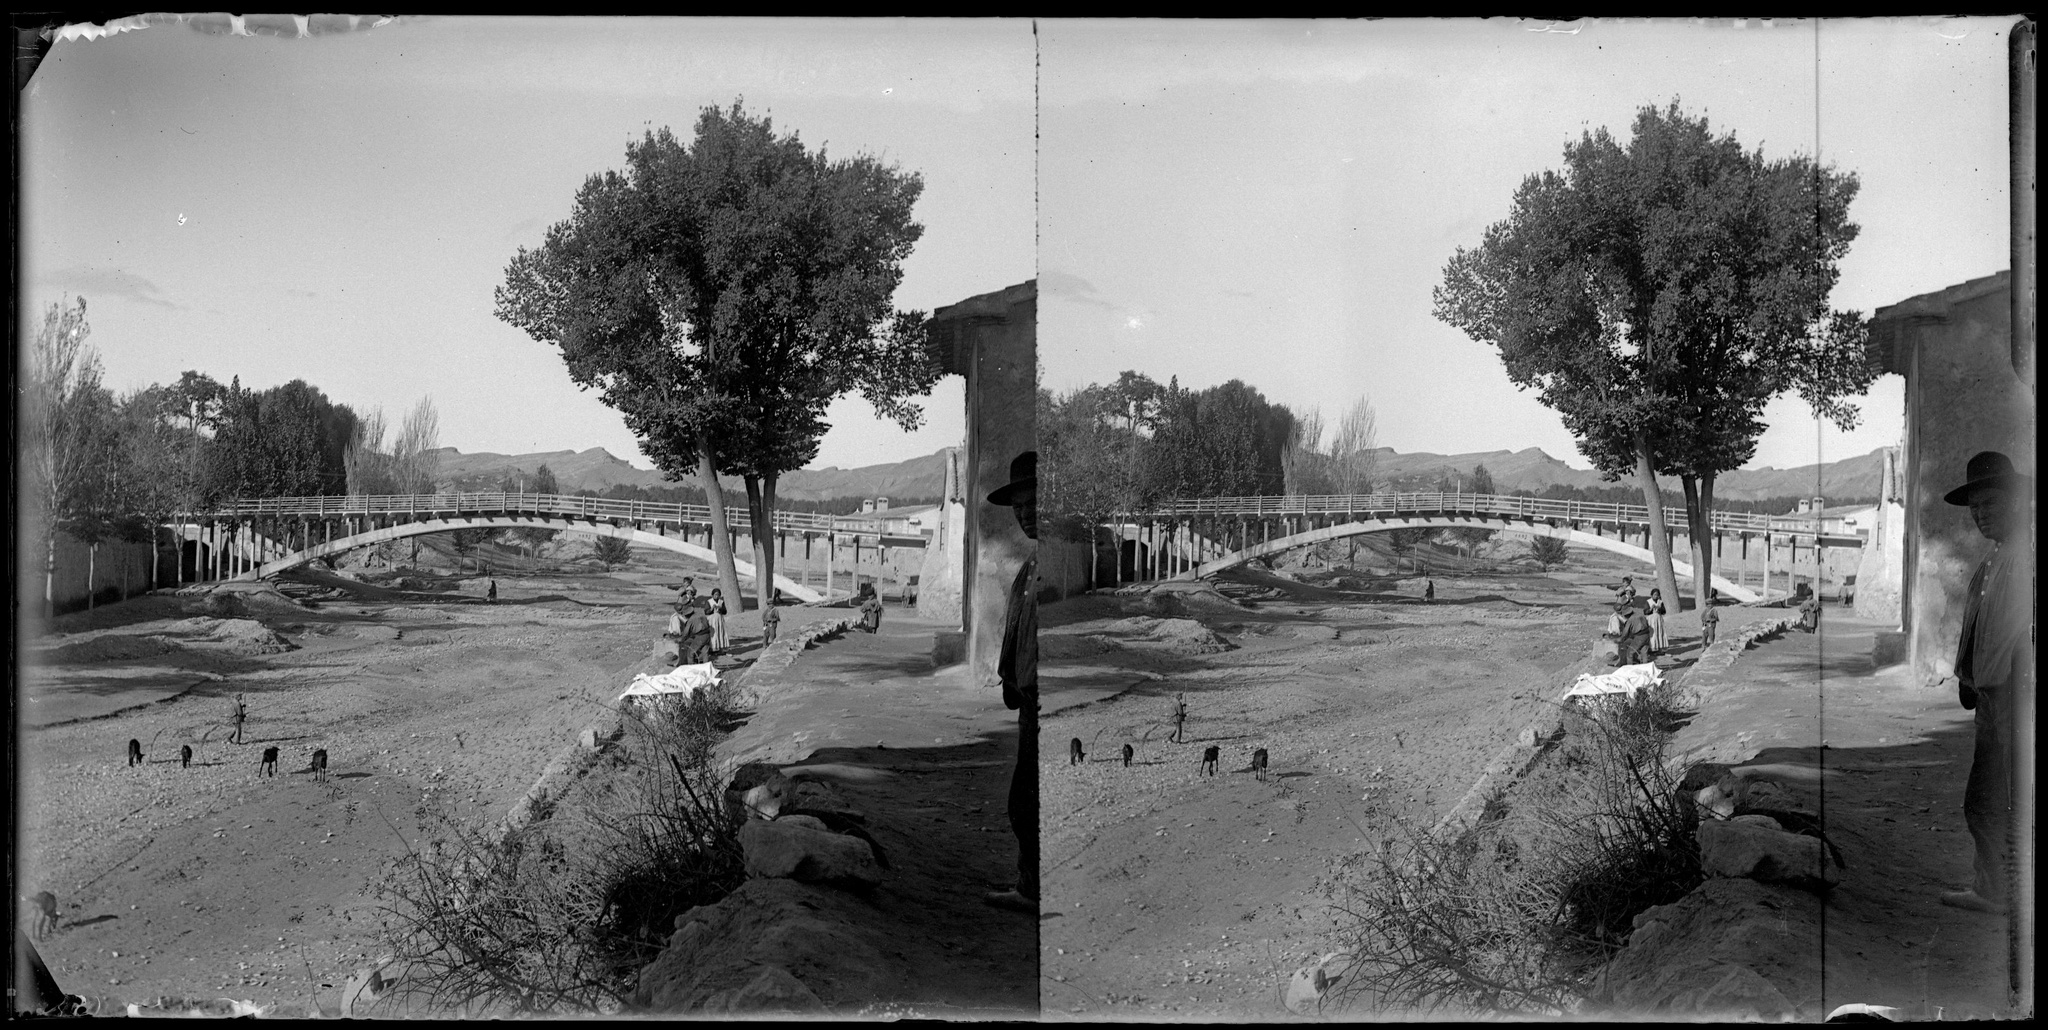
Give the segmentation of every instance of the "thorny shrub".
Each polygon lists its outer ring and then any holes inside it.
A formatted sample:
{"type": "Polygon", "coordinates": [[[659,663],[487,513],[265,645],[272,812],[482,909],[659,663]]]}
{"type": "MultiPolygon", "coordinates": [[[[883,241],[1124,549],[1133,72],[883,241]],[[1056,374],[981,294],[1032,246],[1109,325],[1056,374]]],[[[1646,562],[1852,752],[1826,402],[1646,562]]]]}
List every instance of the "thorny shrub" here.
{"type": "Polygon", "coordinates": [[[1553,1016],[1574,1012],[1588,995],[1597,969],[1625,943],[1636,913],[1677,900],[1701,882],[1693,819],[1679,804],[1663,759],[1669,732],[1687,717],[1688,698],[1661,688],[1565,712],[1566,737],[1542,767],[1470,830],[1442,835],[1399,826],[1374,849],[1350,861],[1329,888],[1348,964],[1322,999],[1326,1006],[1471,1015],[1495,1013],[1553,1016]]]}
{"type": "Polygon", "coordinates": [[[387,945],[405,972],[400,996],[430,1011],[469,1015],[506,1012],[539,1014],[612,1013],[629,1004],[639,969],[659,953],[677,914],[721,899],[745,880],[737,832],[743,820],[724,803],[724,773],[710,766],[714,746],[739,718],[732,689],[722,685],[691,697],[626,707],[626,733],[604,763],[557,805],[552,816],[499,838],[493,830],[445,823],[424,849],[409,849],[378,886],[387,945]]]}

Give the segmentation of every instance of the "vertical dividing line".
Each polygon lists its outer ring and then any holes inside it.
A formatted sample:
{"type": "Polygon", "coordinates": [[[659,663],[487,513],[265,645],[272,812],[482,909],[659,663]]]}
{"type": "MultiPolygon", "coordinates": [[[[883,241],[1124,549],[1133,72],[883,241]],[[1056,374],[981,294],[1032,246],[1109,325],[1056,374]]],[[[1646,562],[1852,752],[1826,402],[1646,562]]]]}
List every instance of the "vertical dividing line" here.
{"type": "MultiPolygon", "coordinates": [[[[1824,840],[1820,855],[1822,877],[1826,875],[1825,865],[1831,860],[1831,850],[1826,838],[1828,826],[1827,809],[1828,790],[1825,705],[1825,630],[1815,625],[1816,721],[1820,747],[1816,747],[1816,762],[1819,787],[1818,816],[1824,840]]],[[[1811,168],[1814,211],[1815,263],[1819,263],[1822,238],[1821,212],[1823,175],[1821,132],[1821,66],[1820,45],[1821,17],[1815,16],[1813,23],[1814,156],[1811,168]]],[[[1828,935],[1827,905],[1820,906],[1819,959],[1821,997],[1826,1006],[1828,973],[1826,946],[1828,935]]],[[[1816,438],[1816,484],[1812,497],[1825,497],[1821,491],[1823,432],[1820,414],[1816,409],[1814,419],[1816,438]]],[[[1821,533],[1820,512],[1814,511],[1816,572],[1812,587],[1818,620],[1820,583],[1819,568],[1821,533]]]]}

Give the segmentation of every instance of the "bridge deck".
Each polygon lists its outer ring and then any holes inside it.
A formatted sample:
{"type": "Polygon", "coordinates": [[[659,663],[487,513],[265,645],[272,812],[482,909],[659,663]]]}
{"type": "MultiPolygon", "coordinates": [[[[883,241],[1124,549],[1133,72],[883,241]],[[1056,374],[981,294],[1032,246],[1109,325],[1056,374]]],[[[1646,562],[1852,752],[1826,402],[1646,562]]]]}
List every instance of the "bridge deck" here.
{"type": "MultiPolygon", "coordinates": [[[[328,496],[245,499],[225,502],[209,510],[182,514],[189,519],[242,519],[251,517],[444,516],[474,513],[546,515],[641,522],[709,523],[710,506],[621,500],[571,495],[493,492],[464,492],[419,495],[328,496]]],[[[877,535],[885,530],[880,520],[777,510],[772,518],[776,529],[877,535]]],[[[727,505],[728,525],[741,528],[748,524],[749,507],[727,505]]]]}
{"type": "MultiPolygon", "coordinates": [[[[1293,516],[1367,517],[1411,514],[1497,516],[1622,525],[1649,525],[1650,517],[1646,506],[1558,500],[1509,495],[1424,492],[1359,495],[1317,495],[1202,498],[1169,502],[1127,517],[1162,519],[1183,519],[1196,516],[1257,518],[1293,516]]],[[[1842,546],[1860,546],[1861,540],[1849,534],[1823,532],[1822,520],[1809,516],[1770,516],[1743,512],[1715,511],[1710,514],[1710,527],[1717,532],[1763,533],[1831,537],[1856,541],[1842,546]]],[[[1664,508],[1664,521],[1668,527],[1683,530],[1687,528],[1682,504],[1664,508]]]]}

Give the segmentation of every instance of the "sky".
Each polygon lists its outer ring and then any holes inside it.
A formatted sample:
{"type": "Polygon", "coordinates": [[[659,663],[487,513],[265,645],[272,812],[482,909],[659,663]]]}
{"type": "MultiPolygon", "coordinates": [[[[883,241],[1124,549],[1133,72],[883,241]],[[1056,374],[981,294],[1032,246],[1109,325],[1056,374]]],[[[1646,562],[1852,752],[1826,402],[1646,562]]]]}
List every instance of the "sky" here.
{"type": "MultiPolygon", "coordinates": [[[[1318,406],[1329,422],[1362,395],[1376,408],[1379,444],[1404,452],[1462,453],[1537,447],[1580,468],[1588,467],[1556,415],[1508,382],[1495,351],[1433,318],[1431,293],[1455,248],[1476,246],[1526,175],[1561,167],[1564,145],[1601,126],[1625,142],[1636,109],[1673,101],[1771,158],[1804,154],[1858,175],[1862,189],[1849,211],[1862,232],[1843,262],[1831,305],[1869,314],[1876,308],[2010,268],[2007,19],[1875,19],[1848,21],[1570,23],[1427,20],[1364,22],[1048,22],[1041,25],[1039,350],[1043,385],[1058,391],[1112,380],[1125,368],[1199,388],[1239,378],[1292,407],[1318,406]]],[[[1796,395],[1773,403],[1751,468],[1787,468],[1838,460],[1897,443],[1903,422],[1903,380],[1884,376],[1862,403],[1862,424],[1850,433],[1819,425],[1796,395]]]]}
{"type": "MultiPolygon", "coordinates": [[[[504,453],[600,448],[650,468],[618,414],[572,384],[557,351],[495,318],[493,291],[519,246],[538,247],[547,226],[566,217],[585,176],[623,167],[626,144],[663,125],[689,140],[700,108],[743,103],[834,156],[865,152],[924,176],[925,189],[913,212],[926,231],[905,266],[895,306],[926,311],[1033,278],[1034,45],[1029,21],[424,18],[308,38],[220,35],[179,23],[54,44],[22,97],[20,275],[24,333],[60,298],[83,296],[108,387],[123,390],[174,380],[187,368],[259,389],[301,378],[361,412],[380,405],[392,424],[423,395],[438,408],[443,446],[504,453]]],[[[948,376],[926,404],[926,426],[910,435],[878,420],[858,396],[836,403],[814,468],[902,461],[963,441],[962,381],[948,376]]]]}

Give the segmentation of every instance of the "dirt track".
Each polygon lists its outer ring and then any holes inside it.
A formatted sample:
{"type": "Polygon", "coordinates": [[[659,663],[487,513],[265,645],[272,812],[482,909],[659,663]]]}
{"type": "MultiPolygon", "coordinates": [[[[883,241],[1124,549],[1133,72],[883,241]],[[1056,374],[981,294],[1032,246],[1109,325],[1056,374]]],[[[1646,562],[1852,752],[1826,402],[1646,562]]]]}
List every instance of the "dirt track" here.
{"type": "Polygon", "coordinates": [[[1619,566],[1589,556],[1554,574],[1456,578],[1438,572],[1436,602],[1422,603],[1419,582],[1358,578],[1345,590],[1325,589],[1250,571],[1228,579],[1222,589],[1251,603],[1244,609],[1196,597],[1183,609],[1238,649],[1194,656],[1140,638],[1125,618],[1146,613],[1133,599],[1092,594],[1043,609],[1046,715],[1041,749],[1046,920],[1043,924],[1041,998],[1047,1019],[1288,1019],[1277,987],[1330,939],[1309,891],[1330,857],[1357,849],[1394,819],[1427,826],[1459,799],[1493,751],[1531,721],[1559,675],[1594,643],[1619,566]],[[1190,712],[1186,744],[1167,743],[1173,694],[1185,691],[1190,712]],[[1249,773],[1249,754],[1259,746],[1271,752],[1267,783],[1249,773]],[[1222,752],[1216,777],[1198,775],[1201,750],[1212,743],[1222,752]],[[1069,765],[1068,739],[1080,738],[1088,757],[1079,767],[1069,765]],[[1132,768],[1123,768],[1119,748],[1128,741],[1136,751],[1132,768]]]}
{"type": "MultiPolygon", "coordinates": [[[[239,999],[297,1014],[315,993],[331,1010],[348,975],[373,956],[376,915],[362,889],[440,817],[481,822],[501,817],[545,765],[625,684],[621,673],[646,656],[686,564],[657,555],[617,574],[499,575],[500,601],[486,605],[477,580],[457,592],[404,594],[334,580],[286,586],[315,606],[253,598],[246,616],[296,649],[260,654],[267,634],[246,624],[181,623],[204,615],[198,598],[159,594],[57,620],[52,635],[24,653],[26,708],[48,726],[21,730],[17,876],[23,894],[48,889],[61,899],[61,929],[38,948],[67,992],[147,1004],[160,996],[239,999]],[[232,695],[245,694],[250,716],[244,745],[227,744],[232,695]],[[328,783],[312,782],[309,755],[318,747],[331,755],[328,783]],[[257,777],[260,751],[280,748],[276,778],[257,777]],[[123,751],[130,737],[144,746],[145,765],[129,769],[123,751]],[[179,745],[194,749],[193,767],[180,767],[179,745]]],[[[732,636],[742,659],[754,650],[758,632],[750,612],[736,618],[732,636]]]]}

